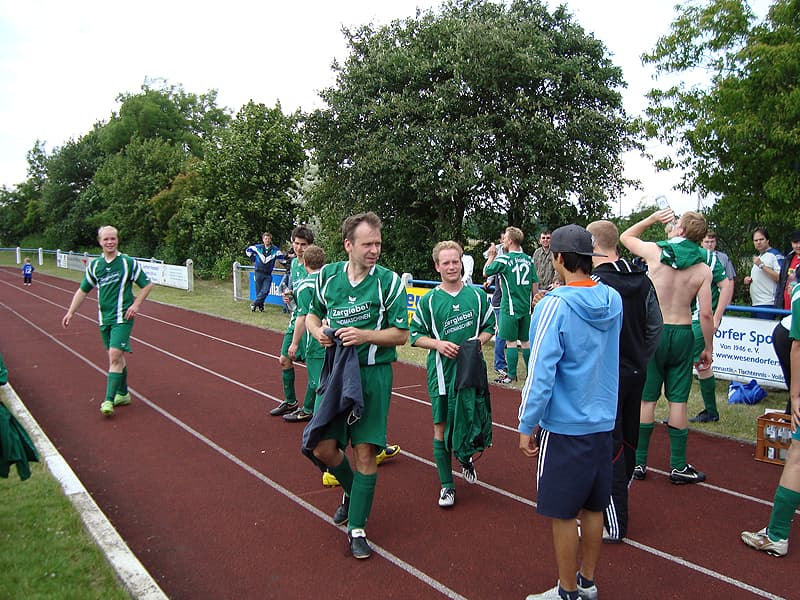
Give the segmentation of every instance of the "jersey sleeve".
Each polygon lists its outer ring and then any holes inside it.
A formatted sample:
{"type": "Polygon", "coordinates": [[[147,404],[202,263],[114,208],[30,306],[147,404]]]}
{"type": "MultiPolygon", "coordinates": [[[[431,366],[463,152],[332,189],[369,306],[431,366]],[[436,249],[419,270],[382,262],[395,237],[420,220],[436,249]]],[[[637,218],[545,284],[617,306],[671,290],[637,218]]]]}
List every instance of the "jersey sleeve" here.
{"type": "Polygon", "coordinates": [[[97,280],[94,274],[94,261],[91,261],[87,266],[85,271],[84,276],[80,284],[80,289],[85,293],[90,292],[97,284],[97,280]]]}
{"type": "Polygon", "coordinates": [[[131,259],[132,264],[131,273],[132,273],[131,277],[132,281],[136,283],[139,288],[143,288],[151,283],[151,281],[139,262],[135,259],[131,259]]]}
{"type": "Polygon", "coordinates": [[[392,271],[387,271],[391,276],[388,287],[387,295],[384,304],[388,318],[387,321],[388,326],[406,330],[409,329],[407,302],[407,295],[401,279],[397,274],[392,271]]]}
{"type": "Polygon", "coordinates": [[[424,295],[418,302],[410,324],[410,342],[412,347],[420,337],[434,337],[431,325],[432,319],[430,301],[432,297],[433,289],[424,295]]]}

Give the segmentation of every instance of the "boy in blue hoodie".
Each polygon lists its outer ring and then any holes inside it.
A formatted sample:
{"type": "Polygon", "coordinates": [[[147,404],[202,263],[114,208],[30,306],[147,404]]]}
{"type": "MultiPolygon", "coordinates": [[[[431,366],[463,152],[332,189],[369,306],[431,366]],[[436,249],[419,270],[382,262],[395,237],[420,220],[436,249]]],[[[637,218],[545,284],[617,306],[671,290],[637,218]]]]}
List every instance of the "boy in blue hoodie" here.
{"type": "Polygon", "coordinates": [[[619,363],[619,339],[622,322],[622,301],[618,292],[606,285],[591,279],[593,248],[592,236],[587,230],[575,224],[555,229],[550,240],[554,267],[563,285],[548,292],[535,306],[530,329],[531,357],[519,412],[520,448],[525,456],[538,457],[537,478],[537,513],[553,518],[553,533],[559,579],[556,587],[541,594],[528,596],[528,600],[596,598],[598,593],[593,580],[602,542],[603,514],[611,494],[612,464],[612,435],[616,415],[619,363]],[[581,515],[580,563],[577,517],[581,515]],[[533,433],[537,425],[541,428],[534,438],[533,433]]]}

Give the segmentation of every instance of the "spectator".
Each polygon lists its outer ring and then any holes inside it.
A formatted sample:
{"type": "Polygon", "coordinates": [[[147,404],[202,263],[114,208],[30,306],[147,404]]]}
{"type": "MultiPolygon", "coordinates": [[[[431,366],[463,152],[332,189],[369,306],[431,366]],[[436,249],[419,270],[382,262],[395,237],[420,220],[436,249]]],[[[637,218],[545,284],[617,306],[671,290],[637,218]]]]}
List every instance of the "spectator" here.
{"type": "Polygon", "coordinates": [[[785,556],[788,551],[788,541],[792,519],[800,503],[800,349],[800,286],[795,286],[792,291],[792,301],[791,306],[792,318],[789,336],[791,340],[791,384],[789,392],[791,405],[791,423],[792,439],[780,480],[775,493],[773,506],[768,526],[758,531],[742,531],[741,536],[742,541],[749,546],[774,556],[785,556]]]}
{"type": "Polygon", "coordinates": [[[798,280],[797,270],[800,265],[800,231],[793,231],[790,237],[792,249],[785,256],[781,267],[775,292],[774,303],[775,308],[787,310],[791,310],[791,297],[792,291],[798,280]]]}
{"type": "Polygon", "coordinates": [[[272,281],[272,272],[275,266],[275,262],[280,256],[280,251],[278,247],[272,244],[272,235],[268,232],[262,233],[262,243],[249,246],[245,249],[245,253],[254,264],[255,289],[256,295],[255,299],[251,307],[251,311],[259,310],[263,313],[265,299],[269,293],[272,281]]]}
{"type": "MultiPolygon", "coordinates": [[[[771,247],[767,231],[763,228],[758,228],[754,230],[753,239],[754,246],[758,254],[753,257],[753,264],[750,275],[744,278],[744,284],[750,286],[751,305],[756,308],[773,308],[781,266],[775,252],[771,247]]],[[[767,313],[754,313],[755,318],[772,320],[772,315],[767,313]]]]}
{"type": "Polygon", "coordinates": [[[553,260],[558,274],[564,284],[547,293],[537,304],[531,321],[530,338],[536,340],[519,411],[520,449],[526,457],[537,457],[537,513],[551,518],[558,574],[557,587],[541,594],[528,596],[528,600],[598,598],[598,590],[594,582],[603,534],[603,511],[610,501],[612,473],[612,436],[617,406],[620,334],[622,322],[622,299],[614,289],[591,279],[593,247],[591,234],[576,224],[555,229],[552,235],[553,260]],[[581,520],[580,542],[576,519],[579,515],[581,520]],[[534,429],[539,426],[539,434],[534,437],[534,429]]]}
{"type": "Polygon", "coordinates": [[[619,256],[617,248],[619,237],[617,227],[609,221],[596,221],[588,225],[587,229],[594,237],[596,255],[592,257],[593,267],[592,278],[612,287],[621,295],[623,307],[623,316],[619,350],[619,383],[617,409],[613,437],[613,467],[611,501],[604,511],[604,523],[603,540],[609,543],[620,543],[626,535],[629,520],[628,499],[628,489],[631,482],[635,465],[635,452],[638,442],[640,409],[648,362],[656,349],[663,325],[663,320],[655,289],[647,274],[619,256]]]}
{"type": "Polygon", "coordinates": [[[29,257],[25,257],[21,270],[23,275],[23,280],[24,286],[30,286],[32,283],[32,275],[35,269],[31,262],[29,257]]]}
{"type": "Polygon", "coordinates": [[[553,266],[552,257],[552,253],[550,247],[551,236],[552,232],[548,229],[540,233],[539,239],[540,247],[535,250],[532,257],[539,283],[539,290],[546,290],[551,289],[553,285],[557,283],[556,271],[553,266]]]}
{"type": "Polygon", "coordinates": [[[717,249],[718,238],[716,232],[710,228],[702,242],[702,246],[708,250],[714,253],[725,270],[726,278],[731,280],[731,285],[732,287],[736,276],[736,271],[728,255],[725,253],[717,249]]]}

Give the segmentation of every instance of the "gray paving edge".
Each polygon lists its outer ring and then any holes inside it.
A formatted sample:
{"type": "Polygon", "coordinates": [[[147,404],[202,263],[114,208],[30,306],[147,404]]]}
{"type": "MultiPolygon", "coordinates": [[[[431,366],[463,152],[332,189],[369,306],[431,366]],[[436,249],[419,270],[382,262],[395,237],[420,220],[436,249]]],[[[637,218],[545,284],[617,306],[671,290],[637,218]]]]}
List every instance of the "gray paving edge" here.
{"type": "Polygon", "coordinates": [[[42,460],[51,474],[58,480],[64,492],[78,512],[87,530],[105,556],[125,590],[135,599],[150,600],[167,600],[167,596],[131,550],[87,491],[74,472],[43,431],[10,384],[0,386],[0,399],[30,435],[42,460]]]}

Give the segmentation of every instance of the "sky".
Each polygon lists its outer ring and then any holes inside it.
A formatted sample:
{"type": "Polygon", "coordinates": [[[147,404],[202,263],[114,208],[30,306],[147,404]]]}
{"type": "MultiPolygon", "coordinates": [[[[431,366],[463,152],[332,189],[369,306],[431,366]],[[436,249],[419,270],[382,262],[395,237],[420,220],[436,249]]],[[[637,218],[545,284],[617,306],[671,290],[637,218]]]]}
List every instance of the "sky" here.
{"type": "MultiPolygon", "coordinates": [[[[192,93],[201,94],[216,88],[218,104],[236,111],[250,100],[272,106],[279,101],[285,113],[323,107],[317,93],[335,82],[331,61],[348,56],[341,26],[352,28],[367,23],[379,25],[414,16],[417,10],[438,7],[442,1],[410,0],[291,0],[287,2],[235,0],[214,3],[180,0],[121,2],[117,0],[0,0],[0,184],[10,188],[26,180],[26,153],[41,139],[48,152],[88,132],[97,121],[106,121],[119,106],[116,98],[122,93],[137,93],[146,79],[163,79],[192,93]]],[[[547,0],[550,9],[565,3],[583,28],[605,43],[614,62],[622,68],[628,88],[623,91],[624,107],[631,116],[640,115],[646,105],[644,94],[655,85],[652,69],[641,64],[640,56],[653,48],[657,39],[669,32],[674,2],[669,0],[547,0]]],[[[643,201],[664,194],[677,212],[697,208],[698,200],[673,191],[680,173],[657,173],[649,161],[632,152],[624,156],[626,177],[642,180],[643,189],[629,189],[613,207],[616,214],[627,214],[643,201]]],[[[767,6],[769,0],[754,0],[752,7],[767,6]]]]}

